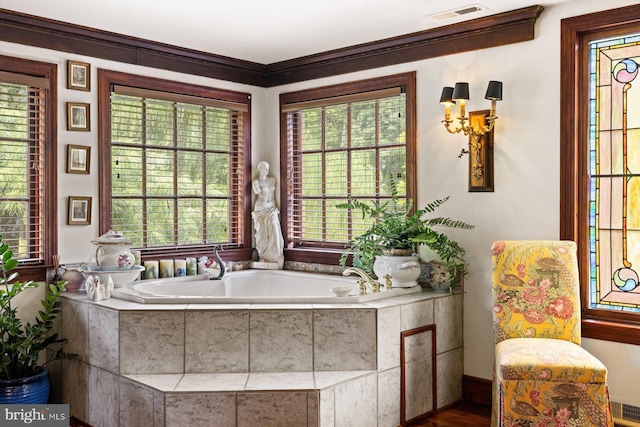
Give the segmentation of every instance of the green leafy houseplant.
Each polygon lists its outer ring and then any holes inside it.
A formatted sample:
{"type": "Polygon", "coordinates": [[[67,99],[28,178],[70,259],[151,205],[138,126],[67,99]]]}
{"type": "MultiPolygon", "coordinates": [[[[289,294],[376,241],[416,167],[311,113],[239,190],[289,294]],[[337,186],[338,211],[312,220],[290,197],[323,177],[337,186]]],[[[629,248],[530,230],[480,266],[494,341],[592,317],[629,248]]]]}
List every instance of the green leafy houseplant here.
{"type": "Polygon", "coordinates": [[[13,258],[13,253],[0,235],[0,254],[1,258],[0,267],[1,274],[0,281],[0,380],[9,380],[29,377],[38,373],[44,365],[54,360],[75,358],[77,355],[63,352],[61,347],[54,351],[42,365],[38,363],[41,352],[56,344],[62,343],[66,340],[59,338],[57,333],[53,333],[54,321],[60,312],[60,302],[56,300],[66,287],[66,282],[50,284],[43,300],[41,300],[42,308],[38,313],[34,322],[24,322],[19,316],[18,309],[13,303],[13,299],[26,289],[39,287],[38,283],[31,281],[22,282],[14,281],[19,274],[13,270],[18,266],[18,261],[13,258]]]}
{"type": "Polygon", "coordinates": [[[450,198],[437,199],[424,207],[413,212],[413,200],[399,197],[397,185],[394,180],[390,180],[391,192],[391,199],[380,204],[372,202],[366,203],[350,197],[349,202],[335,205],[339,208],[354,210],[360,210],[363,218],[370,218],[374,220],[372,226],[362,234],[351,241],[351,247],[343,252],[340,261],[341,266],[345,267],[349,256],[353,257],[352,266],[360,268],[369,273],[373,273],[373,264],[376,256],[386,254],[393,255],[400,251],[415,253],[418,245],[426,245],[437,255],[453,277],[467,274],[465,251],[458,243],[444,234],[433,229],[437,226],[464,229],[471,229],[475,227],[461,221],[443,217],[425,218],[425,215],[433,212],[450,198]]]}

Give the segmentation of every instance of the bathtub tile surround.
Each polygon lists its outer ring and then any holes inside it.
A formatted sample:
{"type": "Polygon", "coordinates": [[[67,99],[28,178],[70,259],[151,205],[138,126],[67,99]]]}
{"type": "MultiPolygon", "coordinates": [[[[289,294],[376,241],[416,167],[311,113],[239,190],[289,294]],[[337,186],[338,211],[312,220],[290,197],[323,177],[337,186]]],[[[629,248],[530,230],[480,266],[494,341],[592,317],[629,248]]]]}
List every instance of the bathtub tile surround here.
{"type": "Polygon", "coordinates": [[[196,394],[184,393],[171,393],[166,395],[165,400],[165,424],[171,426],[184,426],[188,420],[189,427],[223,427],[236,425],[236,397],[235,393],[200,393],[196,394]]]}
{"type": "Polygon", "coordinates": [[[249,368],[249,310],[235,310],[214,312],[201,310],[185,312],[185,372],[192,373],[223,372],[247,372],[249,368]]]}
{"type": "Polygon", "coordinates": [[[437,354],[437,397],[438,407],[445,406],[457,402],[462,394],[462,385],[461,381],[451,381],[451,378],[462,378],[463,372],[463,352],[462,347],[443,353],[437,354]],[[440,386],[447,383],[445,388],[440,386]]]}
{"type": "MultiPolygon", "coordinates": [[[[405,331],[417,328],[424,325],[434,324],[434,302],[429,300],[400,306],[401,312],[401,325],[402,331],[405,331]]],[[[448,334],[451,326],[439,323],[440,327],[448,330],[448,334]]],[[[461,330],[460,326],[462,323],[460,320],[460,323],[455,325],[456,329],[461,330]]],[[[442,321],[447,319],[447,315],[443,311],[442,321]]]]}
{"type": "Polygon", "coordinates": [[[432,345],[433,335],[432,331],[426,331],[421,333],[416,334],[405,337],[405,363],[409,364],[420,360],[421,359],[432,359],[432,345]]]}
{"type": "Polygon", "coordinates": [[[433,381],[432,374],[432,363],[431,358],[421,358],[420,360],[408,363],[405,371],[406,391],[406,413],[405,418],[409,420],[429,411],[433,410],[432,398],[433,394],[431,385],[433,381]]]}
{"type": "MultiPolygon", "coordinates": [[[[320,406],[319,415],[319,425],[324,427],[325,426],[335,426],[335,388],[329,388],[331,389],[324,390],[320,392],[320,397],[319,401],[320,406]]],[[[309,423],[308,426],[315,426],[315,424],[309,423]]]]}
{"type": "Polygon", "coordinates": [[[107,309],[97,306],[89,305],[88,315],[89,321],[89,334],[92,339],[88,341],[89,345],[89,355],[92,365],[102,368],[111,372],[117,372],[119,368],[119,316],[117,311],[107,309]]]}
{"type": "Polygon", "coordinates": [[[112,373],[90,365],[89,372],[89,379],[88,388],[93,396],[100,398],[89,398],[88,403],[88,418],[93,421],[90,423],[97,426],[113,426],[118,425],[120,416],[119,412],[120,400],[120,377],[112,373]]]}
{"type": "Polygon", "coordinates": [[[204,390],[209,391],[233,391],[242,390],[247,386],[248,377],[248,373],[218,373],[214,374],[186,374],[180,378],[178,377],[177,382],[171,390],[175,391],[190,392],[196,392],[204,390]]]}
{"type": "Polygon", "coordinates": [[[308,399],[307,392],[282,392],[274,391],[272,392],[246,393],[238,393],[236,405],[237,405],[237,424],[229,423],[224,426],[236,425],[239,427],[252,427],[256,426],[267,427],[280,427],[284,425],[297,426],[302,426],[307,425],[308,399]]]}
{"type": "Polygon", "coordinates": [[[335,387],[335,410],[336,426],[342,426],[346,427],[351,426],[376,426],[378,409],[377,406],[377,375],[369,375],[358,379],[341,384],[335,387]],[[359,396],[361,398],[353,398],[359,396]]]}
{"type": "Polygon", "coordinates": [[[120,312],[120,373],[179,373],[184,372],[184,346],[185,316],[183,312],[165,311],[155,312],[120,312]]]}
{"type": "Polygon", "coordinates": [[[289,372],[285,375],[279,372],[275,372],[273,373],[252,373],[248,376],[248,380],[245,389],[248,390],[260,390],[264,389],[275,390],[287,390],[291,388],[291,383],[296,384],[297,388],[306,389],[314,389],[315,386],[313,372],[289,372]]]}
{"type": "Polygon", "coordinates": [[[312,371],[313,347],[312,314],[311,310],[251,310],[249,330],[250,340],[250,372],[277,372],[312,371]]]}
{"type": "MultiPolygon", "coordinates": [[[[89,373],[90,365],[79,360],[61,360],[62,375],[61,376],[64,380],[59,387],[62,394],[60,402],[68,403],[73,412],[73,415],[80,419],[85,420],[89,420],[89,393],[86,392],[89,390],[89,373]]],[[[54,389],[54,378],[58,377],[51,376],[51,388],[54,389]]]]}
{"type": "MultiPolygon", "coordinates": [[[[183,304],[140,304],[116,299],[94,302],[79,294],[64,295],[61,330],[81,358],[60,364],[62,372],[52,372],[52,379],[62,378],[62,401],[69,402],[72,414],[94,425],[125,426],[141,425],[141,420],[150,427],[182,426],[188,418],[192,426],[303,426],[396,427],[400,421],[400,332],[435,323],[437,342],[437,407],[443,407],[461,399],[462,357],[461,325],[462,296],[423,291],[418,293],[358,304],[227,304],[223,305],[183,304]]],[[[406,341],[408,416],[430,410],[432,390],[431,365],[431,332],[409,336],[406,341]]]]}
{"type": "Polygon", "coordinates": [[[385,371],[378,373],[378,426],[393,426],[397,425],[400,418],[400,407],[398,403],[400,400],[400,379],[401,371],[399,366],[385,371]]]}
{"type": "Polygon", "coordinates": [[[435,299],[433,306],[435,323],[439,325],[439,329],[436,333],[436,347],[441,351],[448,351],[457,348],[463,347],[463,331],[461,326],[463,321],[463,301],[462,294],[458,294],[452,298],[447,298],[435,299]],[[445,334],[438,333],[442,330],[449,332],[445,334]]]}
{"type": "Polygon", "coordinates": [[[123,378],[120,383],[120,399],[119,403],[120,421],[119,425],[137,425],[141,426],[148,425],[150,420],[154,420],[155,415],[154,410],[154,393],[153,389],[140,387],[134,382],[123,378]]]}
{"type": "Polygon", "coordinates": [[[371,370],[376,369],[376,315],[375,310],[367,309],[353,309],[349,310],[313,310],[314,322],[314,352],[313,365],[315,371],[338,371],[371,370]]]}
{"type": "Polygon", "coordinates": [[[60,335],[69,338],[65,346],[65,351],[77,354],[80,361],[88,362],[89,358],[88,340],[86,334],[91,332],[88,327],[89,323],[88,311],[90,306],[87,304],[76,304],[69,300],[65,299],[61,299],[61,309],[65,314],[64,318],[60,320],[60,335]]]}
{"type": "Polygon", "coordinates": [[[401,330],[400,325],[400,307],[396,306],[377,310],[378,339],[377,340],[377,362],[378,370],[385,370],[394,367],[399,366],[400,360],[400,340],[398,339],[401,330]]]}

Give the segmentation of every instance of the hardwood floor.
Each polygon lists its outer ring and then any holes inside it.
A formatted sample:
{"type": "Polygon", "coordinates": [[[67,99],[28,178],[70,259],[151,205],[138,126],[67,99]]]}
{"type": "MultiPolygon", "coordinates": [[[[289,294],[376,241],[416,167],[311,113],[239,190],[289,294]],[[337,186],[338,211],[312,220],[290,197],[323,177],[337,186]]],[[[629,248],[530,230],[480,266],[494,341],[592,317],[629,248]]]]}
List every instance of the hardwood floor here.
{"type": "Polygon", "coordinates": [[[491,408],[487,406],[464,402],[449,409],[443,411],[419,423],[413,425],[413,427],[486,427],[490,426],[491,412],[491,408]]]}

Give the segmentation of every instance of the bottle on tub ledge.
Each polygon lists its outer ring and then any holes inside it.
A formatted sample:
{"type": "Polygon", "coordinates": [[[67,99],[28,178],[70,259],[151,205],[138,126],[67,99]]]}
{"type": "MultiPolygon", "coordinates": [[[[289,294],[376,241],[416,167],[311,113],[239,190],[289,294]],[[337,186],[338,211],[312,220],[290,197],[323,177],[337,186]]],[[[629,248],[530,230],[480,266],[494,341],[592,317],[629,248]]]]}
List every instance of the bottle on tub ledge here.
{"type": "Polygon", "coordinates": [[[194,275],[198,274],[197,259],[193,257],[190,257],[186,258],[186,274],[187,276],[194,275]]]}
{"type": "Polygon", "coordinates": [[[182,277],[187,275],[186,272],[186,260],[184,259],[175,259],[174,262],[174,273],[175,277],[182,277]]]}
{"type": "Polygon", "coordinates": [[[162,278],[169,278],[174,277],[174,263],[173,259],[161,259],[159,262],[159,277],[162,278]]]}

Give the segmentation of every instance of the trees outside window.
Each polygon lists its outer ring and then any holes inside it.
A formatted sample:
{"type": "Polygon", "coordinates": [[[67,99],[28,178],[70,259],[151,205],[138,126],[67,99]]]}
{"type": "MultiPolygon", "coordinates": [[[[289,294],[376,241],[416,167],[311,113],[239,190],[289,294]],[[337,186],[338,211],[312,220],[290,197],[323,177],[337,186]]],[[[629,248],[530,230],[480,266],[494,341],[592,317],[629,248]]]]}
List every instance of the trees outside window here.
{"type": "Polygon", "coordinates": [[[141,249],[145,255],[166,254],[210,253],[213,245],[221,244],[227,249],[243,249],[250,252],[251,236],[245,225],[249,222],[247,215],[246,190],[250,172],[247,154],[250,150],[249,135],[249,95],[245,94],[100,70],[99,85],[104,94],[100,118],[104,123],[100,137],[101,169],[101,188],[109,209],[102,209],[101,229],[115,229],[132,239],[132,246],[141,249]]]}
{"type": "Polygon", "coordinates": [[[281,190],[283,226],[287,260],[294,260],[337,264],[341,252],[352,238],[359,235],[370,226],[370,219],[362,219],[348,210],[335,208],[337,204],[346,202],[349,197],[382,203],[392,198],[390,180],[394,180],[402,198],[415,198],[415,72],[321,88],[282,94],[280,98],[281,114],[281,190]]]}
{"type": "Polygon", "coordinates": [[[0,175],[0,234],[19,262],[21,279],[43,280],[46,276],[46,267],[52,265],[52,259],[57,243],[57,226],[55,222],[57,201],[56,193],[57,141],[56,137],[57,67],[53,64],[0,56],[0,162],[3,171],[0,175]]]}

